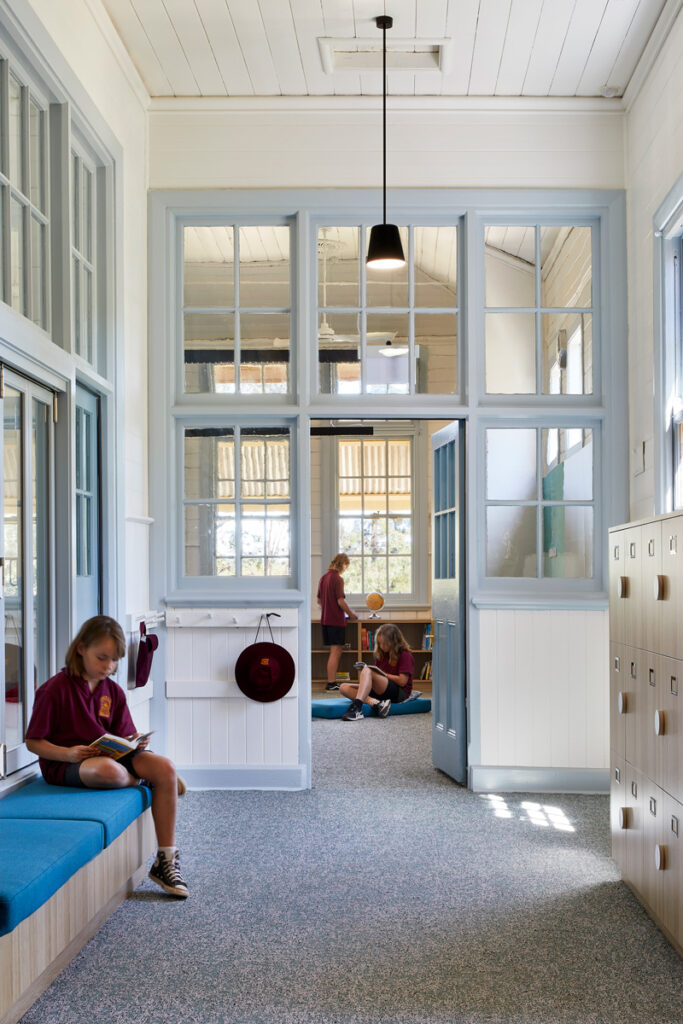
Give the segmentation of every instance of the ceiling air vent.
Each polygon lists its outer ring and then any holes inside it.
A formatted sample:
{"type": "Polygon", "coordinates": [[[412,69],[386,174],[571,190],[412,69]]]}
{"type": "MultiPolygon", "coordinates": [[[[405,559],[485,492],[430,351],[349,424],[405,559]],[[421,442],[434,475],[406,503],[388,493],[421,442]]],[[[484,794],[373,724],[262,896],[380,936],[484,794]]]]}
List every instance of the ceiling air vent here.
{"type": "MultiPolygon", "coordinates": [[[[323,69],[328,74],[346,71],[358,72],[382,68],[382,44],[381,39],[319,37],[318,42],[323,69]]],[[[387,70],[425,71],[439,71],[443,73],[448,71],[452,40],[445,38],[394,39],[387,43],[387,70]]]]}

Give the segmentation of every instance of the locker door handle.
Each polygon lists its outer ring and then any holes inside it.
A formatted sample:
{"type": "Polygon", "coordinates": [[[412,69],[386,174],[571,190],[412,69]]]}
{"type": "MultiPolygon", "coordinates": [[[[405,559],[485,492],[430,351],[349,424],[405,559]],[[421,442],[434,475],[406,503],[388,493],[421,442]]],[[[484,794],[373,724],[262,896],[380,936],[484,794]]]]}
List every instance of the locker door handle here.
{"type": "Polygon", "coordinates": [[[617,596],[620,598],[628,598],[628,590],[629,578],[625,576],[620,576],[617,581],[617,596]]]}
{"type": "Polygon", "coordinates": [[[653,558],[655,554],[655,542],[653,538],[648,541],[648,555],[653,558]]]}
{"type": "Polygon", "coordinates": [[[654,715],[654,731],[657,736],[661,736],[665,734],[666,730],[666,715],[664,711],[660,709],[656,709],[654,715]]]}
{"type": "Polygon", "coordinates": [[[628,703],[627,693],[623,691],[619,691],[617,699],[618,713],[623,714],[627,713],[628,703]]]}
{"type": "Polygon", "coordinates": [[[654,687],[656,684],[656,674],[654,669],[650,667],[648,674],[649,681],[649,685],[654,687]]]}
{"type": "Polygon", "coordinates": [[[630,809],[627,807],[619,807],[619,827],[623,830],[629,828],[630,822],[630,809]]]}
{"type": "Polygon", "coordinates": [[[678,695],[678,691],[677,678],[676,676],[670,676],[670,693],[673,695],[678,695]]]}
{"type": "Polygon", "coordinates": [[[655,867],[657,871],[666,869],[666,846],[662,844],[655,844],[655,867]]]}
{"type": "Polygon", "coordinates": [[[653,592],[654,600],[659,601],[664,600],[666,591],[666,585],[667,577],[659,574],[654,577],[653,586],[653,592]]]}

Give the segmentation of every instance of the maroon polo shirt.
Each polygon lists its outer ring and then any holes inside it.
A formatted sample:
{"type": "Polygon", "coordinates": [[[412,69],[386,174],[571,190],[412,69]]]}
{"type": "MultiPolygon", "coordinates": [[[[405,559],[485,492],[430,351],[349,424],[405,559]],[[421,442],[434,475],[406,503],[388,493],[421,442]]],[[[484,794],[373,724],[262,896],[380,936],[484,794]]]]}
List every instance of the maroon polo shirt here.
{"type": "Polygon", "coordinates": [[[400,654],[398,660],[395,664],[391,663],[388,656],[384,656],[376,659],[376,665],[386,673],[392,675],[397,675],[408,674],[408,681],[403,689],[406,697],[411,694],[413,686],[412,676],[414,671],[414,659],[412,655],[409,651],[404,650],[400,654]]]}
{"type": "Polygon", "coordinates": [[[320,578],[317,596],[321,604],[321,624],[327,626],[345,626],[346,622],[345,611],[338,605],[338,600],[345,597],[343,580],[339,572],[331,568],[320,578]]]}
{"type": "MultiPolygon", "coordinates": [[[[33,711],[26,734],[26,739],[45,739],[58,746],[68,747],[90,743],[106,732],[125,737],[135,733],[136,729],[128,708],[124,691],[110,678],[100,681],[92,694],[86,679],[73,677],[65,668],[36,690],[33,711]]],[[[39,758],[39,765],[43,776],[47,782],[57,785],[62,783],[68,763],[39,758]]]]}

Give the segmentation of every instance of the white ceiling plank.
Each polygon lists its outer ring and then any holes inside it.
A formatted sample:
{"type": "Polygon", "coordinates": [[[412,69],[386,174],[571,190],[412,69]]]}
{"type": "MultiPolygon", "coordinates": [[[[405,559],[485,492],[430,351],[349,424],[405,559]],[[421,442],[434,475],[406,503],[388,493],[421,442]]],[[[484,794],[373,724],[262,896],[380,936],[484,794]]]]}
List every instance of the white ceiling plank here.
{"type": "Polygon", "coordinates": [[[322,11],[321,0],[288,0],[292,12],[308,95],[334,95],[333,77],[324,73],[317,39],[326,35],[325,26],[322,11]]]}
{"type": "Polygon", "coordinates": [[[218,67],[211,44],[194,2],[186,0],[164,0],[165,6],[202,95],[225,95],[226,88],[218,67]]]}
{"type": "Polygon", "coordinates": [[[174,96],[200,96],[200,88],[194,76],[164,4],[161,0],[133,0],[133,7],[142,25],[156,52],[158,60],[171,86],[174,96]]]}
{"type": "MultiPolygon", "coordinates": [[[[351,40],[357,37],[353,0],[321,0],[325,33],[326,37],[342,39],[346,38],[351,40]]],[[[359,72],[346,71],[342,74],[338,73],[332,77],[335,95],[359,95],[361,90],[359,72]]]]}
{"type": "Polygon", "coordinates": [[[579,82],[607,5],[607,0],[577,0],[549,91],[550,96],[575,96],[579,82]]]}
{"type": "Polygon", "coordinates": [[[503,49],[511,6],[511,0],[481,0],[468,90],[469,95],[490,95],[494,93],[503,49]]]}
{"type": "Polygon", "coordinates": [[[442,76],[441,94],[451,96],[462,96],[467,95],[477,23],[479,0],[448,0],[445,35],[453,40],[450,70],[442,76]]]}
{"type": "Polygon", "coordinates": [[[628,30],[614,64],[604,84],[617,87],[623,92],[628,84],[663,9],[665,0],[660,0],[656,3],[646,0],[640,0],[639,4],[628,30]]]}
{"type": "Polygon", "coordinates": [[[575,0],[545,0],[543,5],[522,91],[522,95],[544,96],[548,94],[562,50],[575,4],[575,0]]]}
{"type": "MultiPolygon", "coordinates": [[[[392,38],[399,39],[416,39],[416,0],[391,0],[386,6],[388,15],[393,16],[393,26],[387,33],[387,40],[388,46],[392,38]]],[[[393,95],[415,95],[415,71],[398,71],[394,70],[388,72],[388,94],[393,95]]]]}
{"type": "MultiPolygon", "coordinates": [[[[429,0],[429,3],[420,2],[416,3],[416,37],[421,38],[444,38],[446,34],[446,21],[448,5],[448,0],[429,0]]],[[[415,95],[432,95],[441,91],[440,74],[415,74],[415,95]]]]}
{"type": "Polygon", "coordinates": [[[254,94],[254,89],[230,15],[224,0],[194,0],[208,37],[212,42],[214,53],[228,96],[245,96],[254,94]]]}
{"type": "Polygon", "coordinates": [[[544,0],[512,0],[505,39],[495,89],[495,95],[520,96],[529,61],[539,19],[544,0]]]}
{"type": "Polygon", "coordinates": [[[306,95],[306,84],[291,10],[288,4],[283,4],[281,0],[258,0],[263,22],[270,46],[270,51],[279,82],[280,92],[284,95],[306,95]]]}
{"type": "Polygon", "coordinates": [[[227,0],[227,4],[247,67],[257,95],[280,95],[280,89],[277,74],[275,69],[268,39],[258,6],[253,0],[227,0]]]}
{"type": "Polygon", "coordinates": [[[158,59],[156,52],[133,7],[130,0],[105,0],[105,7],[114,26],[136,67],[145,85],[150,96],[166,96],[173,95],[172,87],[158,59]]]}
{"type": "MultiPolygon", "coordinates": [[[[606,83],[620,50],[622,42],[628,31],[638,6],[639,0],[609,0],[595,39],[594,44],[585,66],[577,91],[577,95],[597,95],[606,83]]],[[[626,83],[617,83],[625,86],[626,83]]]]}

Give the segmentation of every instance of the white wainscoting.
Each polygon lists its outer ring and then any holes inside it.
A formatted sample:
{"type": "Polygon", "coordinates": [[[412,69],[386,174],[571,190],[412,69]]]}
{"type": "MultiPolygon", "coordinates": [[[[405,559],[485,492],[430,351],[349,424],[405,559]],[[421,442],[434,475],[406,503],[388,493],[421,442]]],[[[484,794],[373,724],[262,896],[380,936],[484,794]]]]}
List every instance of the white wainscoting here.
{"type": "MultiPolygon", "coordinates": [[[[240,653],[254,641],[261,610],[225,608],[169,608],[167,612],[167,752],[191,786],[211,788],[302,788],[304,784],[303,766],[299,764],[299,743],[298,672],[291,690],[280,700],[265,704],[253,701],[243,695],[235,682],[235,665],[240,653]]],[[[298,662],[298,612],[295,608],[265,608],[281,617],[270,619],[274,640],[291,654],[296,666],[298,662]]],[[[258,641],[271,639],[264,620],[258,641]]]]}
{"type": "Polygon", "coordinates": [[[607,610],[535,610],[489,609],[479,611],[479,654],[481,763],[470,767],[472,789],[606,791],[609,787],[609,642],[607,610]]]}

